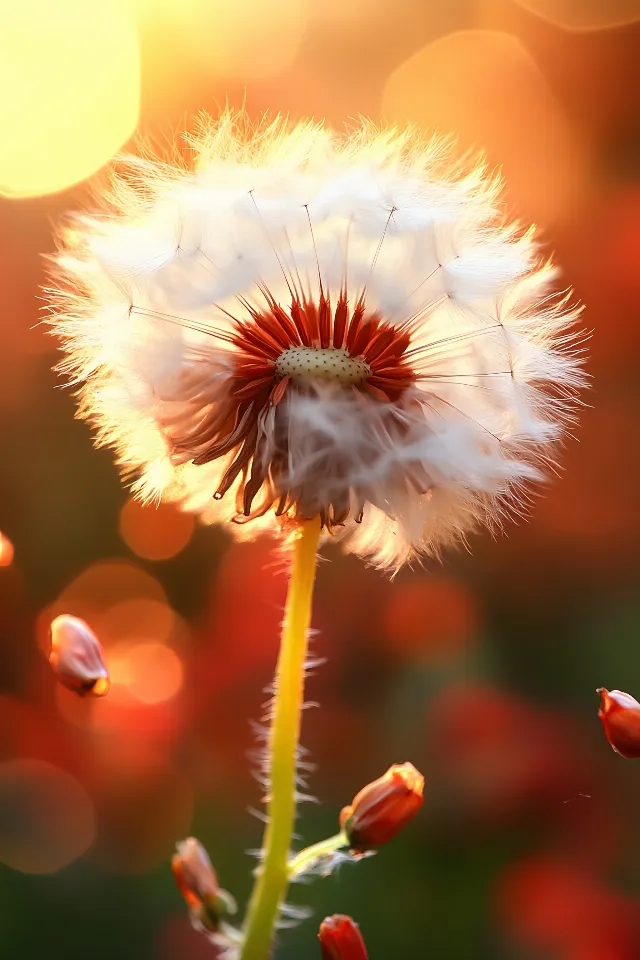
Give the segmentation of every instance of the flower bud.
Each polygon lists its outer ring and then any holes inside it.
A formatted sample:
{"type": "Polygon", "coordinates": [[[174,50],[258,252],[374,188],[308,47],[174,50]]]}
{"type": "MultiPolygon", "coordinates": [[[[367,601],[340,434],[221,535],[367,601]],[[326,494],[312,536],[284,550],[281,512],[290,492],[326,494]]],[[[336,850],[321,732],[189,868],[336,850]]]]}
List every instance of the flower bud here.
{"type": "Polygon", "coordinates": [[[601,695],[601,704],[598,715],[602,722],[605,734],[613,750],[623,757],[628,758],[640,758],[640,703],[628,694],[617,690],[609,691],[604,688],[600,688],[596,691],[601,695]]]}
{"type": "Polygon", "coordinates": [[[69,615],[62,615],[55,618],[51,624],[51,649],[48,660],[62,685],[82,696],[89,694],[98,697],[104,696],[110,688],[109,674],[103,661],[101,645],[85,620],[69,615]]]}
{"type": "Polygon", "coordinates": [[[423,803],[424,778],[410,762],[391,766],[384,776],[364,787],[356,796],[351,805],[344,808],[340,815],[340,825],[353,849],[361,852],[388,842],[416,815],[423,803]]]}
{"type": "Polygon", "coordinates": [[[322,960],[368,960],[366,948],[358,926],[348,915],[334,915],[325,919],[320,927],[318,936],[321,944],[322,960]]]}
{"type": "Polygon", "coordinates": [[[189,908],[194,926],[199,929],[203,928],[209,931],[216,931],[222,918],[227,914],[235,911],[235,903],[228,893],[219,887],[217,877],[207,852],[200,842],[195,837],[190,837],[178,843],[171,864],[176,884],[189,908]]]}

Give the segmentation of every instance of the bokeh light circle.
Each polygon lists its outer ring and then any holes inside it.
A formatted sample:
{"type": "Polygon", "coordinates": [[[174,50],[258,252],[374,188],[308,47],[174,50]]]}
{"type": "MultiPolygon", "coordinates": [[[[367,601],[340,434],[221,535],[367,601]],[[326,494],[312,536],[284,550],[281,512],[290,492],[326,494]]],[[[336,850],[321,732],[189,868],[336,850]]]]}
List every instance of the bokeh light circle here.
{"type": "Polygon", "coordinates": [[[382,98],[382,113],[386,121],[402,124],[413,123],[429,132],[455,136],[461,153],[473,150],[484,152],[490,164],[499,164],[508,185],[508,197],[516,214],[545,225],[570,210],[582,195],[585,180],[584,157],[575,133],[570,127],[561,105],[541,70],[524,45],[515,37],[501,31],[487,30],[460,30],[435,40],[405,60],[387,79],[382,98]]]}
{"type": "Polygon", "coordinates": [[[182,685],[184,673],[182,663],[178,656],[170,647],[157,642],[123,644],[114,650],[110,659],[112,684],[124,687],[129,695],[142,703],[152,705],[172,699],[179,691],[182,685]]]}
{"type": "Polygon", "coordinates": [[[173,616],[167,605],[166,593],[158,580],[135,563],[120,559],[106,559],[90,565],[63,589],[56,601],[39,613],[37,630],[39,646],[49,655],[49,625],[52,619],[59,614],[70,613],[85,620],[100,637],[102,642],[108,644],[109,639],[121,639],[124,619],[128,619],[130,631],[139,629],[141,620],[149,614],[148,604],[135,605],[143,601],[154,602],[152,621],[156,624],[173,616]],[[131,606],[124,611],[114,609],[121,606],[131,601],[131,606]],[[114,622],[109,622],[113,616],[114,622]]]}
{"type": "Polygon", "coordinates": [[[310,0],[270,0],[269,4],[261,0],[222,0],[125,0],[143,24],[152,17],[155,26],[168,27],[188,49],[194,65],[210,74],[227,78],[239,78],[245,80],[272,77],[282,73],[294,60],[306,30],[310,0]]]}
{"type": "Polygon", "coordinates": [[[0,532],[0,567],[8,567],[12,565],[14,557],[14,548],[12,543],[6,535],[0,532]]]}
{"type": "Polygon", "coordinates": [[[17,759],[0,764],[0,862],[18,871],[35,874],[51,874],[61,869],[82,855],[93,842],[95,833],[95,819],[92,801],[85,789],[72,775],[49,763],[33,759],[17,759]]]}
{"type": "Polygon", "coordinates": [[[35,196],[60,191],[93,174],[119,149],[135,130],[138,118],[140,75],[138,41],[132,22],[119,4],[108,0],[25,0],[5,6],[0,18],[0,128],[5,132],[0,150],[0,195],[35,196]]]}
{"type": "Polygon", "coordinates": [[[178,554],[188,543],[193,531],[195,522],[193,515],[181,511],[171,504],[146,505],[134,500],[128,500],[122,509],[119,523],[120,535],[131,551],[142,558],[152,560],[166,560],[178,554]]]}
{"type": "Polygon", "coordinates": [[[579,31],[591,31],[623,26],[640,20],[640,0],[514,0],[522,7],[555,25],[568,30],[579,31]]]}

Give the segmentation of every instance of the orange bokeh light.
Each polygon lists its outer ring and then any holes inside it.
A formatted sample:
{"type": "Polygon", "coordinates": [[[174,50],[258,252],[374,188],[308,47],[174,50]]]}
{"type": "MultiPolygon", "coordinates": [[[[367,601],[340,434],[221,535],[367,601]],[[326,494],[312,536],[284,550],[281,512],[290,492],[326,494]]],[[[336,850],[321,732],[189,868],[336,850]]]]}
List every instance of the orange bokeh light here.
{"type": "Polygon", "coordinates": [[[508,198],[517,213],[544,224],[567,212],[582,195],[585,175],[583,155],[561,107],[546,78],[524,45],[515,37],[501,31],[485,30],[462,30],[442,37],[424,47],[406,60],[388,77],[382,99],[382,113],[387,121],[401,123],[412,122],[429,131],[456,136],[462,154],[471,149],[484,152],[491,164],[500,164],[508,184],[508,198]]]}
{"type": "Polygon", "coordinates": [[[14,548],[12,543],[6,535],[0,532],[0,567],[10,567],[14,558],[14,548]]]}
{"type": "Polygon", "coordinates": [[[145,505],[135,500],[129,500],[122,509],[119,522],[120,535],[131,551],[142,558],[150,560],[166,560],[178,554],[189,542],[194,528],[194,519],[192,515],[180,511],[172,504],[145,505]]]}
{"type": "Polygon", "coordinates": [[[622,26],[640,20],[640,0],[514,0],[521,6],[553,24],[568,30],[582,31],[599,30],[622,26]]]}
{"type": "Polygon", "coordinates": [[[175,611],[167,604],[154,599],[142,597],[129,599],[111,606],[99,616],[100,636],[101,642],[107,649],[112,645],[126,640],[139,642],[149,640],[162,643],[182,635],[185,628],[175,611]]]}
{"type": "Polygon", "coordinates": [[[144,704],[157,704],[171,699],[178,693],[183,683],[184,673],[182,662],[176,653],[164,644],[156,642],[124,644],[113,649],[109,662],[113,687],[120,686],[132,697],[144,704]]]}
{"type": "MultiPolygon", "coordinates": [[[[132,562],[119,559],[108,559],[90,565],[63,589],[56,601],[41,611],[37,619],[36,634],[41,649],[48,655],[50,646],[50,622],[60,614],[71,614],[85,620],[96,633],[102,643],[112,638],[108,633],[109,620],[103,632],[103,619],[108,611],[129,601],[148,601],[156,604],[152,618],[158,623],[158,609],[161,616],[168,616],[165,590],[154,577],[132,562]]],[[[133,607],[126,611],[131,627],[133,618],[139,622],[140,611],[133,607]]],[[[145,617],[149,614],[149,607],[143,607],[142,612],[145,617]]],[[[121,639],[121,632],[114,638],[121,639]]]]}

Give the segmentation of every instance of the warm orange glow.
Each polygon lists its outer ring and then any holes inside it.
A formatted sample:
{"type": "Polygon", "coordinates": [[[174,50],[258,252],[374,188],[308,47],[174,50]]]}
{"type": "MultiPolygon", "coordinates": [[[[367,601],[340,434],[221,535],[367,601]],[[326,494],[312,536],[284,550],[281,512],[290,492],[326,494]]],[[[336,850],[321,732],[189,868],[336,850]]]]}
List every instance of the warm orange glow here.
{"type": "Polygon", "coordinates": [[[105,646],[136,634],[139,638],[142,625],[147,625],[142,637],[166,639],[175,624],[173,611],[167,606],[165,591],[158,581],[134,562],[118,559],[108,559],[90,565],[65,587],[57,599],[37,615],[36,634],[38,644],[47,656],[49,652],[49,626],[54,617],[72,610],[75,615],[85,620],[100,637],[105,646]]]}
{"type": "Polygon", "coordinates": [[[597,30],[630,24],[640,19],[640,0],[516,0],[521,6],[554,24],[563,28],[573,30],[597,30]]]}
{"type": "Polygon", "coordinates": [[[12,564],[14,556],[14,546],[6,535],[0,532],[0,567],[8,567],[12,564]]]}
{"type": "Polygon", "coordinates": [[[417,658],[444,659],[458,656],[467,649],[477,626],[477,613],[472,597],[468,595],[462,584],[434,576],[396,583],[384,611],[385,628],[393,648],[398,654],[417,658]]]}
{"type": "Polygon", "coordinates": [[[201,67],[221,77],[249,79],[270,77],[278,74],[293,62],[305,31],[309,0],[272,0],[268,3],[257,0],[164,0],[157,4],[142,0],[128,0],[129,6],[137,11],[143,23],[147,17],[153,17],[156,25],[165,24],[178,33],[188,45],[191,53],[201,67]]]}
{"type": "Polygon", "coordinates": [[[87,792],[77,780],[65,771],[43,761],[32,759],[17,759],[0,765],[0,795],[3,799],[3,815],[0,819],[0,862],[24,873],[47,874],[56,872],[82,855],[94,839],[95,825],[93,805],[87,792]]]}
{"type": "Polygon", "coordinates": [[[0,125],[5,133],[0,151],[0,193],[17,196],[35,196],[61,190],[92,175],[120,148],[136,129],[139,101],[139,65],[138,42],[132,23],[116,3],[106,0],[21,0],[2,16],[0,43],[0,125]]]}
{"type": "Polygon", "coordinates": [[[83,729],[89,728],[92,724],[93,712],[93,707],[97,700],[85,698],[80,698],[71,691],[58,683],[55,688],[55,694],[57,709],[66,722],[83,729]]]}
{"type": "Polygon", "coordinates": [[[177,654],[164,644],[155,642],[147,642],[124,645],[119,649],[113,651],[113,657],[110,663],[112,683],[124,687],[129,695],[145,704],[156,704],[170,699],[177,694],[183,683],[183,669],[181,661],[177,654]]]}
{"type": "Polygon", "coordinates": [[[456,136],[462,153],[472,148],[485,152],[491,164],[499,164],[509,185],[509,198],[517,213],[544,224],[563,213],[574,203],[584,187],[584,164],[575,137],[547,80],[525,47],[518,39],[503,32],[487,30],[465,30],[449,34],[424,47],[406,60],[388,78],[382,98],[382,112],[386,120],[399,123],[414,122],[424,129],[456,136]]]}
{"type": "Polygon", "coordinates": [[[151,560],[166,560],[178,554],[188,543],[194,528],[194,516],[180,511],[172,504],[144,505],[134,500],[129,500],[122,509],[120,516],[120,535],[131,551],[143,558],[151,560]]]}
{"type": "Polygon", "coordinates": [[[154,599],[142,598],[134,598],[113,605],[101,615],[99,621],[101,639],[106,646],[126,640],[152,640],[159,643],[166,642],[176,634],[180,634],[183,626],[174,610],[167,604],[154,599]]]}

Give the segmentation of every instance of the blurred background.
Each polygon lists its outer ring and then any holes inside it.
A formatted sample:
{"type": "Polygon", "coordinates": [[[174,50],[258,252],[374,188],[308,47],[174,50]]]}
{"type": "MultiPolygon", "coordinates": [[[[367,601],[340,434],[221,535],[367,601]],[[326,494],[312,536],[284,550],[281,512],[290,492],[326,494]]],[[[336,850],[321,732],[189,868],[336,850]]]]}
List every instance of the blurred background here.
{"type": "Polygon", "coordinates": [[[323,118],[338,127],[359,114],[457,134],[461,150],[481,148],[506,176],[511,214],[536,224],[586,309],[593,388],[575,441],[568,443],[563,476],[538,499],[532,519],[494,542],[487,536],[441,565],[401,573],[393,583],[330,548],[320,570],[315,611],[315,654],[329,659],[308,684],[308,697],[323,706],[305,715],[304,742],[319,767],[310,784],[322,804],[302,807],[300,829],[308,843],[335,831],[337,810],[394,761],[412,760],[427,777],[426,802],[422,816],[382,854],[292,893],[292,901],[313,905],[314,919],[283,935],[278,960],[318,960],[317,923],[326,913],[349,912],[360,922],[373,960],[636,960],[640,955],[640,765],[614,756],[599,727],[596,686],[640,693],[636,444],[640,282],[640,0],[148,0],[3,0],[0,4],[0,330],[0,956],[76,960],[207,960],[213,948],[191,930],[167,866],[176,840],[194,832],[207,846],[225,887],[244,903],[262,826],[247,810],[259,808],[259,791],[245,759],[273,668],[286,582],[268,542],[235,546],[222,530],[201,528],[171,508],[147,509],[129,501],[107,451],[94,452],[87,427],[74,420],[74,400],[51,370],[57,355],[39,320],[39,291],[54,224],[65,210],[91,202],[87,181],[139,131],[163,149],[200,111],[244,104],[252,117],[268,111],[323,118]],[[85,618],[99,632],[114,683],[107,700],[84,702],[56,684],[45,659],[49,620],[62,611],[85,618]]]}

